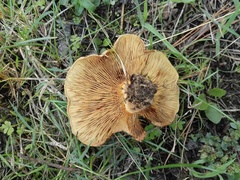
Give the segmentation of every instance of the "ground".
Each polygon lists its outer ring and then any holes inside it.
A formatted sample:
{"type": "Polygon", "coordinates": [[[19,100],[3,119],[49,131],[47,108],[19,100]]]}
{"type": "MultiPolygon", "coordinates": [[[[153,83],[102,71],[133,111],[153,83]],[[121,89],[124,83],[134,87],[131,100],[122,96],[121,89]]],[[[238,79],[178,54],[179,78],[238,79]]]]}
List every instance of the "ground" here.
{"type": "Polygon", "coordinates": [[[49,1],[45,0],[35,1],[8,1],[2,0],[0,4],[0,135],[0,179],[7,179],[161,179],[166,180],[181,179],[240,179],[240,55],[240,2],[236,0],[228,1],[222,0],[177,1],[181,3],[169,1],[136,0],[132,1],[115,0],[107,1],[80,1],[76,0],[68,1],[49,1]],[[158,50],[164,52],[179,73],[180,101],[180,108],[175,121],[169,126],[162,128],[155,127],[143,118],[141,121],[147,132],[147,136],[141,144],[126,134],[121,132],[114,135],[101,147],[88,147],[80,142],[72,135],[66,110],[67,104],[64,92],[64,82],[67,72],[74,61],[80,57],[92,54],[99,54],[112,46],[118,36],[126,33],[136,34],[144,40],[146,48],[158,50]]]}

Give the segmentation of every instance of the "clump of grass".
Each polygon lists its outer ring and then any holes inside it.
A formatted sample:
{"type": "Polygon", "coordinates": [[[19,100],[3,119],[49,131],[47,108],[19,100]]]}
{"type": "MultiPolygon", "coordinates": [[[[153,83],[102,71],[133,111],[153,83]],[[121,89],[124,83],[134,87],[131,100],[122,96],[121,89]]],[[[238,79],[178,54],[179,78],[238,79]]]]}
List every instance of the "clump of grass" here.
{"type": "Polygon", "coordinates": [[[39,179],[45,177],[49,179],[118,179],[131,178],[135,179],[210,178],[239,178],[239,133],[239,100],[238,96],[239,84],[239,48],[239,15],[240,3],[236,0],[229,2],[217,0],[211,3],[202,0],[191,4],[175,3],[168,1],[155,2],[141,1],[130,2],[112,1],[96,3],[91,7],[87,7],[80,4],[76,6],[71,0],[67,3],[42,0],[37,2],[29,1],[0,1],[0,141],[0,177],[4,179],[23,178],[39,179]],[[145,122],[148,135],[143,143],[138,143],[123,133],[118,133],[114,136],[104,145],[98,148],[87,147],[79,142],[71,133],[66,112],[66,100],[63,90],[65,74],[71,65],[78,57],[91,53],[98,53],[110,47],[120,33],[134,33],[139,35],[145,40],[148,49],[156,49],[166,52],[178,71],[180,76],[179,85],[181,89],[180,109],[177,118],[171,126],[160,129],[150,125],[145,122]],[[214,121],[214,114],[209,117],[209,108],[220,115],[218,120],[214,121]],[[220,96],[216,89],[226,92],[220,96]],[[223,126],[227,128],[222,131],[223,126]]]}

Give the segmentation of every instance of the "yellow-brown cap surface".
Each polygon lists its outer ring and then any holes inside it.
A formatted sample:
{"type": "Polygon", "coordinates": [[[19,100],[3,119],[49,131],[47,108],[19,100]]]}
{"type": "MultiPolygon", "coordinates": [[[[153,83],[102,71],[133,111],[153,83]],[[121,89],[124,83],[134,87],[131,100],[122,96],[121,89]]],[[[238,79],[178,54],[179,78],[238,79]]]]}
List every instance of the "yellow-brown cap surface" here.
{"type": "Polygon", "coordinates": [[[68,72],[65,83],[65,93],[68,99],[68,105],[67,109],[73,134],[77,136],[80,141],[87,145],[94,146],[102,145],[113,133],[123,131],[129,134],[139,141],[143,140],[146,134],[139,121],[138,117],[142,116],[155,125],[161,127],[168,125],[173,121],[179,108],[179,89],[177,85],[178,78],[178,74],[165,55],[159,51],[145,50],[143,41],[136,35],[127,34],[119,37],[112,49],[108,50],[101,55],[93,55],[79,58],[72,66],[68,72]]]}

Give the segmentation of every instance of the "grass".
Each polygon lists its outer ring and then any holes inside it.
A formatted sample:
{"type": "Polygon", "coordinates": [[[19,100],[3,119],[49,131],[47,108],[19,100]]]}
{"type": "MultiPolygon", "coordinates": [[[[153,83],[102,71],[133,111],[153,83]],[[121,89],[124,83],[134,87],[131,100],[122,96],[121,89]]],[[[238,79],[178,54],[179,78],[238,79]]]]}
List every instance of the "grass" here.
{"type": "Polygon", "coordinates": [[[240,148],[238,144],[240,139],[239,110],[240,105],[239,92],[239,82],[240,34],[239,30],[240,2],[236,0],[228,2],[217,0],[211,2],[200,1],[190,4],[178,4],[167,1],[150,2],[137,0],[123,4],[117,1],[112,1],[115,5],[101,3],[100,5],[88,7],[84,5],[85,10],[80,13],[81,6],[69,3],[42,0],[38,1],[10,1],[0,1],[0,132],[0,179],[7,179],[179,179],[238,179],[240,175],[240,148]],[[111,46],[119,34],[132,33],[140,35],[146,43],[147,48],[160,50],[166,53],[180,75],[179,84],[181,91],[180,102],[181,106],[176,121],[168,127],[160,129],[151,125],[146,124],[147,136],[143,143],[139,143],[123,133],[118,133],[110,138],[107,143],[98,148],[88,147],[82,144],[72,135],[66,111],[67,103],[63,88],[66,73],[71,65],[78,57],[93,53],[100,53],[111,46]],[[215,91],[215,95],[208,92],[215,88],[226,90],[225,94],[219,95],[220,91],[215,91]],[[204,138],[208,132],[213,141],[208,141],[204,138]],[[206,147],[217,153],[211,154],[204,151],[206,147]]]}

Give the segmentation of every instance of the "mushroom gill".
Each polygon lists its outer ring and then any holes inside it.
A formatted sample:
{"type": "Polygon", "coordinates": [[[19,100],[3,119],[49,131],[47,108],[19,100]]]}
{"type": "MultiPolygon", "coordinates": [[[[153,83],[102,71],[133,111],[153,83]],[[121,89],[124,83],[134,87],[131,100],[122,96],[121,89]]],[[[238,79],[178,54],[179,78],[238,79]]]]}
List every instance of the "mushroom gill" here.
{"type": "Polygon", "coordinates": [[[123,131],[133,136],[136,140],[141,141],[145,138],[146,132],[144,131],[138,118],[139,116],[143,116],[156,126],[162,127],[170,124],[174,119],[179,107],[179,89],[177,85],[178,78],[178,74],[165,55],[159,51],[149,50],[145,50],[143,41],[136,35],[127,34],[119,37],[112,49],[106,51],[101,55],[92,55],[79,58],[72,66],[67,74],[65,84],[65,91],[68,101],[67,111],[70,120],[70,124],[73,134],[82,142],[87,145],[94,146],[100,146],[114,133],[123,131]]]}

